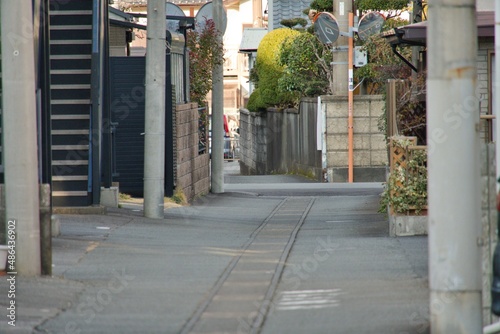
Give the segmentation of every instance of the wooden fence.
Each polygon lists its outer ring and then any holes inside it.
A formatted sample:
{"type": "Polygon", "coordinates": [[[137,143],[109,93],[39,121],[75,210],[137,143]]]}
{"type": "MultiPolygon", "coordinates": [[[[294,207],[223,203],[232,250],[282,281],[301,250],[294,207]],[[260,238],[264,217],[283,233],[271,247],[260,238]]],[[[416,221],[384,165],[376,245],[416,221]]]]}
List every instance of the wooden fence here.
{"type": "MultiPolygon", "coordinates": [[[[427,146],[417,145],[417,137],[394,136],[389,139],[390,171],[389,184],[391,197],[405,196],[408,186],[415,187],[416,182],[422,182],[423,187],[426,188],[427,173],[426,168],[427,160],[426,156],[427,150],[427,146]],[[425,158],[421,157],[417,160],[417,154],[421,155],[424,151],[425,158]]],[[[427,209],[427,205],[421,206],[410,205],[409,210],[416,210],[427,209]]],[[[390,211],[393,215],[397,210],[391,205],[390,211]]],[[[425,188],[420,190],[426,193],[425,188]]]]}

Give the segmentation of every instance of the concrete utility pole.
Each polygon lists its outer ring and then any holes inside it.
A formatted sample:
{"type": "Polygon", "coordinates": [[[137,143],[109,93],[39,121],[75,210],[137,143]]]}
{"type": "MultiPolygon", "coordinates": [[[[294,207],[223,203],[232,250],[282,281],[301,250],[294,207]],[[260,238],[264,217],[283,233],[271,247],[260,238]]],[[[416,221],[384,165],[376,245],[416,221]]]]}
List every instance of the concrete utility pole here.
{"type": "Polygon", "coordinates": [[[274,1],[272,0],[268,0],[267,4],[268,14],[268,30],[269,32],[273,30],[274,30],[274,1]]]}
{"type": "MultiPolygon", "coordinates": [[[[500,68],[499,66],[500,62],[496,62],[496,56],[495,57],[495,71],[494,76],[495,80],[492,93],[494,96],[494,110],[495,120],[493,121],[495,125],[496,143],[496,174],[497,180],[500,176],[500,68]]],[[[495,0],[495,37],[495,47],[495,55],[500,55],[500,0],[495,0]]],[[[497,182],[497,191],[500,191],[500,183],[497,182]]]]}
{"type": "MultiPolygon", "coordinates": [[[[211,193],[224,193],[223,165],[224,127],[223,123],[224,107],[224,99],[223,95],[224,91],[223,76],[223,65],[217,65],[213,70],[212,99],[212,132],[211,165],[211,193]]],[[[212,2],[213,6],[213,16],[216,27],[219,32],[223,31],[223,9],[222,0],[215,0],[212,2]]],[[[219,42],[222,43],[222,33],[219,35],[219,42]]]]}
{"type": "MultiPolygon", "coordinates": [[[[2,128],[3,136],[3,154],[5,170],[6,208],[7,228],[13,228],[16,233],[16,273],[27,276],[36,276],[41,274],[38,172],[35,82],[32,0],[17,0],[15,1],[1,1],[2,83],[3,108],[2,112],[3,124],[2,128]]],[[[7,271],[14,271],[10,267],[7,271]]]]}
{"type": "Polygon", "coordinates": [[[479,148],[479,101],[476,95],[477,82],[477,31],[475,15],[475,0],[464,0],[456,2],[445,0],[429,1],[428,42],[429,62],[427,88],[428,121],[427,138],[428,145],[429,237],[430,303],[431,333],[482,333],[482,301],[481,296],[482,284],[481,253],[479,242],[481,235],[480,187],[479,148]]]}
{"type": "MultiPolygon", "coordinates": [[[[423,9],[422,0],[413,0],[412,2],[413,6],[412,13],[412,17],[411,19],[412,23],[417,23],[422,22],[423,14],[423,9]]],[[[419,52],[422,48],[419,46],[413,46],[412,49],[412,62],[415,67],[418,68],[419,60],[419,52]]],[[[416,73],[412,71],[412,75],[416,77],[416,73]]]]}
{"type": "Polygon", "coordinates": [[[150,218],[164,218],[164,184],[165,144],[165,106],[166,32],[166,2],[162,0],[149,0],[147,6],[147,45],[146,64],[145,139],[144,176],[144,216],[150,218]]]}
{"type": "MultiPolygon", "coordinates": [[[[348,94],[348,37],[343,36],[339,36],[338,40],[333,45],[333,76],[335,79],[333,90],[333,94],[339,96],[347,96],[348,94]]],[[[352,1],[350,0],[342,1],[344,0],[334,0],[333,3],[334,15],[337,20],[339,27],[339,31],[344,32],[349,32],[349,13],[352,12],[352,1]]]]}

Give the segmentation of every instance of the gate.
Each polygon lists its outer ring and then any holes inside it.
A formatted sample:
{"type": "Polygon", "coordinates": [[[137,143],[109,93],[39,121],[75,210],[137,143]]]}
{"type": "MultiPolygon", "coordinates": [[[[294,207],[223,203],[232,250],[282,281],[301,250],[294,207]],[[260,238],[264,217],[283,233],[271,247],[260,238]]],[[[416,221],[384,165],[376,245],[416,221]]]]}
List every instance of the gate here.
{"type": "MultiPolygon", "coordinates": [[[[113,152],[114,162],[113,181],[119,182],[120,192],[143,197],[144,159],[145,106],[145,57],[110,57],[110,78],[111,114],[113,133],[113,152]]],[[[166,93],[165,155],[165,196],[172,196],[174,188],[174,172],[176,168],[174,164],[173,119],[175,104],[174,86],[172,84],[170,54],[167,54],[166,93]]]]}

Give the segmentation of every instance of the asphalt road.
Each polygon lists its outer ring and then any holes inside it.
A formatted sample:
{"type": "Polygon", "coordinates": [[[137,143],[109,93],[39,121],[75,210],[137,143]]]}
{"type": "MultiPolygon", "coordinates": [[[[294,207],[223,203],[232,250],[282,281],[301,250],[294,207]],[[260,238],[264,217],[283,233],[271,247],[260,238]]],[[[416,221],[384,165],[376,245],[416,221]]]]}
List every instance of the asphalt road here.
{"type": "MultiPolygon", "coordinates": [[[[387,218],[377,212],[381,184],[328,185],[312,182],[296,176],[243,177],[236,175],[236,164],[226,163],[226,194],[204,196],[191,206],[166,209],[164,220],[143,219],[140,205],[129,209],[112,209],[104,216],[61,216],[61,236],[53,239],[54,278],[19,278],[16,295],[18,321],[15,329],[9,326],[5,317],[0,318],[0,333],[291,333],[389,333],[400,334],[429,332],[427,265],[427,237],[389,238],[387,218]]],[[[0,305],[3,309],[9,301],[4,292],[0,296],[0,305]]],[[[7,291],[7,280],[0,280],[0,291],[7,291]]]]}
{"type": "Polygon", "coordinates": [[[288,258],[278,286],[268,307],[261,333],[392,333],[396,334],[415,333],[429,333],[427,250],[427,237],[389,238],[387,216],[377,213],[382,185],[374,183],[336,184],[314,183],[299,176],[244,176],[230,175],[225,186],[226,191],[245,192],[259,196],[313,197],[315,201],[298,233],[288,258]]]}

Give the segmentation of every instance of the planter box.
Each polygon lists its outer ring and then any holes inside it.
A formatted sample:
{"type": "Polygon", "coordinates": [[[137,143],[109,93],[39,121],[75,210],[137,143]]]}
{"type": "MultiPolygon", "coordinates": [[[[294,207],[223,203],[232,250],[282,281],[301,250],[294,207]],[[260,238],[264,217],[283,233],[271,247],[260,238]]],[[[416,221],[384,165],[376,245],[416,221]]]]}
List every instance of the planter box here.
{"type": "Polygon", "coordinates": [[[388,208],[389,224],[389,233],[391,237],[406,236],[428,235],[428,217],[426,214],[420,215],[399,215],[391,214],[388,208]]]}

